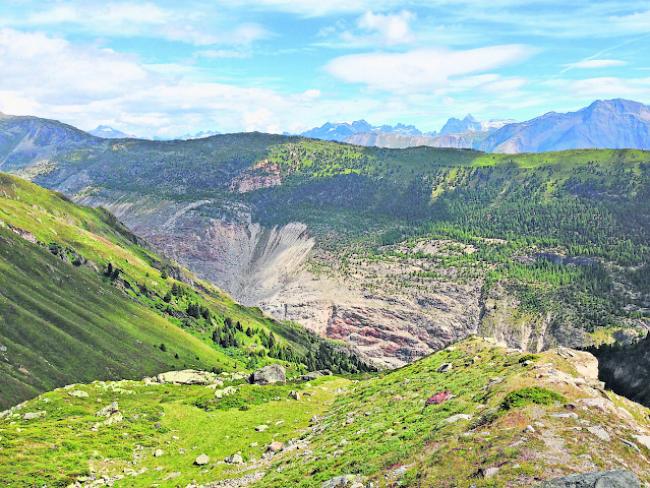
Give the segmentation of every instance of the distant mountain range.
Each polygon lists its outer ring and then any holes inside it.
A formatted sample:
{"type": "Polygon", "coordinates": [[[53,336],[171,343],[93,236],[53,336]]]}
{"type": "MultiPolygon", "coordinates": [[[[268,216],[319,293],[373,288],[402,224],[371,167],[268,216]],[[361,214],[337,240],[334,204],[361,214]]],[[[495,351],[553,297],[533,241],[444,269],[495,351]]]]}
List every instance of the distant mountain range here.
{"type": "Polygon", "coordinates": [[[507,125],[489,134],[476,149],[492,152],[510,153],[551,151],[586,148],[627,148],[650,149],[650,107],[638,102],[620,99],[602,101],[598,100],[587,107],[575,112],[561,113],[551,112],[528,121],[507,125]]]}
{"type": "Polygon", "coordinates": [[[450,118],[439,132],[422,132],[412,125],[374,126],[363,120],[350,123],[329,123],[302,133],[303,136],[369,146],[396,148],[419,146],[465,148],[504,153],[537,152],[585,148],[627,148],[650,149],[650,107],[638,102],[620,99],[603,101],[599,100],[576,112],[562,113],[551,112],[524,122],[515,122],[511,119],[480,121],[468,114],[464,119],[450,118]]]}
{"type": "MultiPolygon", "coordinates": [[[[132,134],[128,134],[106,125],[100,125],[87,133],[91,134],[91,135],[105,139],[139,138],[137,136],[132,134]]],[[[154,136],[152,140],[162,141],[165,140],[191,140],[214,136],[221,133],[217,131],[209,131],[201,131],[194,133],[187,133],[181,136],[167,137],[154,136]]]]}

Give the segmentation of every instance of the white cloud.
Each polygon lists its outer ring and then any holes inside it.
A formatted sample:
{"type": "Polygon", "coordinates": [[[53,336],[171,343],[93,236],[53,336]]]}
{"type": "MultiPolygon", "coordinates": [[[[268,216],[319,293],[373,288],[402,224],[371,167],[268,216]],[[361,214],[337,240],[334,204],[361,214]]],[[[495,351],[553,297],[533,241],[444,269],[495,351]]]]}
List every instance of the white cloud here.
{"type": "Polygon", "coordinates": [[[568,68],[590,69],[594,69],[612,67],[622,66],[626,64],[626,62],[621,60],[611,59],[588,59],[567,65],[568,68]]]}
{"type": "Polygon", "coordinates": [[[627,98],[640,100],[642,101],[650,99],[650,77],[640,78],[598,77],[576,80],[559,79],[561,80],[553,80],[547,84],[551,87],[560,90],[570,96],[579,97],[584,100],[592,100],[595,98],[627,98]]]}
{"type": "Polygon", "coordinates": [[[371,11],[367,12],[359,19],[357,24],[360,29],[375,34],[379,37],[380,42],[386,45],[391,45],[407,43],[414,40],[414,36],[411,30],[410,23],[414,20],[415,15],[408,11],[404,10],[396,14],[376,14],[371,11]]]}
{"type": "Polygon", "coordinates": [[[417,92],[450,87],[459,82],[459,77],[488,71],[523,60],[532,54],[533,50],[524,45],[502,45],[466,50],[451,51],[442,49],[422,49],[401,53],[374,53],[349,55],[336,58],[326,66],[327,71],[336,77],[346,82],[362,84],[374,89],[396,92],[417,92]]]}
{"type": "Polygon", "coordinates": [[[650,9],[648,10],[640,11],[625,15],[615,16],[611,16],[609,19],[609,29],[615,26],[622,31],[628,34],[637,33],[650,33],[650,9]]]}
{"type": "Polygon", "coordinates": [[[224,131],[257,130],[264,131],[303,130],[321,123],[323,118],[337,118],[355,113],[371,113],[381,107],[381,102],[370,98],[351,101],[325,99],[319,90],[314,88],[294,93],[282,93],[266,88],[238,86],[201,80],[202,76],[190,66],[143,64],[136,58],[105,49],[76,45],[65,40],[40,33],[28,33],[7,29],[0,30],[0,111],[20,115],[36,115],[63,120],[88,130],[102,122],[128,132],[145,136],[160,135],[176,135],[203,129],[214,129],[224,131]]]}

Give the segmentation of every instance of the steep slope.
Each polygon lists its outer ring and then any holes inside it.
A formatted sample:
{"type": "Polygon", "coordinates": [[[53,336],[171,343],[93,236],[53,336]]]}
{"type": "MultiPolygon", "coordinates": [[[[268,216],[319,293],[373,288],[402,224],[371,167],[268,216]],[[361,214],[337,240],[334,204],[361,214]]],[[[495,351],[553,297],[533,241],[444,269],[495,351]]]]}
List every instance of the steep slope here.
{"type": "Polygon", "coordinates": [[[590,334],[607,327],[648,328],[650,295],[646,281],[638,278],[638,267],[649,260],[650,220],[650,153],[608,150],[509,155],[426,147],[392,150],[254,133],[226,135],[191,141],[107,141],[50,158],[48,171],[39,171],[39,161],[28,161],[14,170],[86,204],[107,207],[131,229],[162,251],[251,305],[258,305],[278,318],[299,321],[318,333],[353,344],[367,356],[392,367],[406,363],[474,332],[497,336],[513,345],[537,350],[560,344],[578,346],[590,344],[590,334]]]}
{"type": "Polygon", "coordinates": [[[594,148],[627,148],[650,149],[650,107],[637,102],[620,99],[596,101],[586,108],[577,111],[562,114],[552,112],[525,122],[510,124],[489,135],[477,148],[492,152],[510,153],[555,151],[567,149],[594,148]]]}
{"type": "Polygon", "coordinates": [[[276,487],[425,486],[448,487],[537,486],[540,481],[576,473],[621,469],[645,483],[650,482],[650,426],[647,409],[603,389],[595,376],[597,365],[592,355],[563,348],[535,355],[508,350],[482,340],[470,339],[401,369],[352,379],[330,376],[267,386],[251,385],[225,374],[219,377],[235,391],[219,398],[212,387],[164,384],[148,381],[97,382],[52,391],[0,415],[0,477],[9,487],[30,484],[54,486],[127,486],[276,487]]]}
{"type": "Polygon", "coordinates": [[[265,317],[259,310],[242,307],[216,288],[198,279],[172,262],[156,255],[106,211],[79,207],[63,197],[16,178],[0,173],[0,356],[1,405],[6,406],[45,390],[75,381],[139,377],[164,370],[192,367],[223,370],[254,366],[274,358],[311,366],[354,371],[357,360],[339,346],[327,343],[291,324],[282,324],[265,317]]]}

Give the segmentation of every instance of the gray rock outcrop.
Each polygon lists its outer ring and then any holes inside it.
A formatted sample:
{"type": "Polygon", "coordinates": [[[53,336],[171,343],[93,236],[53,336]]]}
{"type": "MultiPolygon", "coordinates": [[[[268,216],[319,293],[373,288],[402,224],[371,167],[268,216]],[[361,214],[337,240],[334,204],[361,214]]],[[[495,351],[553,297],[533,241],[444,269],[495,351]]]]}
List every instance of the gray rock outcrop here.
{"type": "Polygon", "coordinates": [[[640,484],[637,478],[633,473],[622,470],[617,470],[613,471],[600,472],[572,475],[547,481],[538,486],[540,488],[639,488],[640,484]]]}

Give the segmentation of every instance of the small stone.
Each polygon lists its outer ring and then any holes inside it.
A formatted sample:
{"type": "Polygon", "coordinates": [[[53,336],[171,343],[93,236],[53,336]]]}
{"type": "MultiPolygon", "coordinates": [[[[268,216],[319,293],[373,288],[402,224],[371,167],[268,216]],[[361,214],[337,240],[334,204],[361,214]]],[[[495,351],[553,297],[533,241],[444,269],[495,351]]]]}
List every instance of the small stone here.
{"type": "Polygon", "coordinates": [[[156,449],[153,454],[154,457],[160,457],[164,455],[164,451],[161,449],[156,449]]]}
{"type": "Polygon", "coordinates": [[[265,424],[263,424],[255,427],[255,430],[258,432],[263,432],[267,430],[269,426],[265,424]]]}
{"type": "Polygon", "coordinates": [[[289,397],[297,401],[301,400],[301,396],[300,392],[293,390],[289,393],[289,397]]]}
{"type": "Polygon", "coordinates": [[[89,396],[88,393],[82,390],[74,390],[70,392],[69,391],[69,395],[73,397],[80,398],[86,398],[89,396]]]}
{"type": "Polygon", "coordinates": [[[525,429],[523,430],[527,433],[534,433],[536,432],[535,428],[531,425],[527,425],[525,429]]]}
{"type": "Polygon", "coordinates": [[[205,454],[201,454],[195,458],[194,464],[200,466],[208,464],[210,460],[209,456],[205,454]]]}

